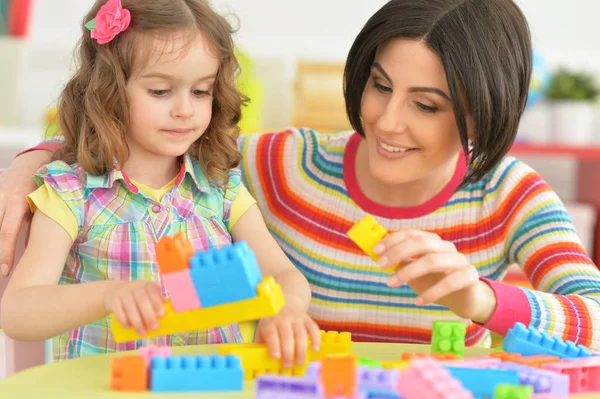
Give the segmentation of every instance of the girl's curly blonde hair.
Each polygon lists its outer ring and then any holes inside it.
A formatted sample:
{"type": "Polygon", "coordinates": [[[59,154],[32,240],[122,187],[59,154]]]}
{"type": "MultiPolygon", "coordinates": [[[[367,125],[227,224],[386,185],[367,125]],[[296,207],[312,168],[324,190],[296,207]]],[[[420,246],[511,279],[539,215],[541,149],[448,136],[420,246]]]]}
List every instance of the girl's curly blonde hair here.
{"type": "Polygon", "coordinates": [[[129,155],[125,138],[129,124],[129,112],[125,88],[131,76],[133,65],[147,61],[151,51],[142,52],[144,40],[172,35],[176,32],[201,32],[210,43],[211,49],[220,60],[220,65],[213,91],[212,119],[204,135],[191,146],[188,153],[197,158],[211,182],[220,186],[226,184],[229,170],[237,166],[241,159],[237,144],[239,129],[237,125],[241,118],[241,108],[248,100],[235,86],[239,65],[234,53],[233,29],[226,19],[214,11],[205,0],[122,0],[122,6],[131,12],[131,23],[128,29],[106,44],[100,45],[90,37],[90,31],[83,25],[94,18],[106,0],[97,0],[82,24],[83,33],[76,50],[78,68],[61,93],[58,105],[60,133],[66,140],[54,157],[69,163],[78,163],[89,173],[96,175],[107,174],[116,165],[123,165],[129,155]]]}

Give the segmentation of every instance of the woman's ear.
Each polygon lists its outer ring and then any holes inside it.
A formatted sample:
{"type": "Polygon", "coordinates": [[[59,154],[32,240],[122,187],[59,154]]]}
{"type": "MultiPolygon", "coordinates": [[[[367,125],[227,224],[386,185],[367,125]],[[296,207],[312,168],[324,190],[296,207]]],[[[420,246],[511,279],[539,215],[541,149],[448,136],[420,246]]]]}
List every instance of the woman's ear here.
{"type": "Polygon", "coordinates": [[[467,133],[469,141],[472,143],[475,141],[475,123],[471,115],[469,114],[466,119],[467,125],[467,133]]]}

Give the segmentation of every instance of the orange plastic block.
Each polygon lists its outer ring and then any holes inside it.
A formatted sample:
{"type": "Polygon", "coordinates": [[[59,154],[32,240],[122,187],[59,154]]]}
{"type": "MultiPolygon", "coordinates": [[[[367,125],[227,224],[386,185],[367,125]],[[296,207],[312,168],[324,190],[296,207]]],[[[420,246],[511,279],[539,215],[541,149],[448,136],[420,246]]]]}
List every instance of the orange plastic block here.
{"type": "Polygon", "coordinates": [[[326,398],[335,397],[355,397],[357,390],[357,374],[356,370],[357,366],[356,358],[352,356],[327,356],[322,360],[320,376],[323,388],[323,393],[326,398]]]}
{"type": "Polygon", "coordinates": [[[516,359],[518,359],[522,357],[522,355],[518,353],[510,353],[502,351],[497,351],[499,352],[491,352],[490,357],[496,358],[500,358],[504,363],[504,361],[509,362],[516,362],[516,359]]]}
{"type": "Polygon", "coordinates": [[[156,249],[156,257],[160,273],[165,274],[189,269],[189,260],[194,254],[194,250],[190,242],[183,233],[178,233],[172,237],[164,237],[159,240],[155,247],[156,249]]]}
{"type": "Polygon", "coordinates": [[[532,355],[528,356],[523,356],[519,358],[512,360],[512,362],[532,367],[540,368],[544,364],[560,362],[561,360],[559,357],[547,355],[532,355]]]}
{"type": "Polygon", "coordinates": [[[125,391],[146,391],[148,388],[148,371],[145,359],[141,356],[125,356],[111,359],[111,389],[125,391]]]}
{"type": "Polygon", "coordinates": [[[387,230],[380,225],[371,215],[367,215],[353,226],[347,233],[347,234],[352,241],[368,255],[374,260],[377,261],[379,257],[373,252],[373,248],[388,234],[387,230]]]}
{"type": "Polygon", "coordinates": [[[439,360],[449,360],[460,359],[460,357],[452,353],[439,354],[435,353],[422,353],[404,352],[406,353],[401,353],[400,358],[402,360],[410,360],[428,358],[439,360]]]}
{"type": "Polygon", "coordinates": [[[141,336],[132,328],[125,329],[112,314],[111,328],[113,336],[116,342],[124,342],[185,332],[213,328],[241,322],[260,319],[276,315],[282,308],[285,301],[281,287],[272,276],[265,276],[262,282],[258,284],[256,297],[240,301],[182,312],[174,312],[170,302],[165,302],[165,315],[159,318],[159,328],[141,336]]]}

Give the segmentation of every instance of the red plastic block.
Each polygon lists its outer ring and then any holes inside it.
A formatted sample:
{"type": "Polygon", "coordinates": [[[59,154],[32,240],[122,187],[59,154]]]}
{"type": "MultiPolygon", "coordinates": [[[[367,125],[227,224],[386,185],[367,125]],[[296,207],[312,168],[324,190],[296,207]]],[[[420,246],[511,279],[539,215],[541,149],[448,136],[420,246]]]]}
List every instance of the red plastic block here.
{"type": "Polygon", "coordinates": [[[550,363],[542,365],[542,369],[545,369],[564,374],[569,376],[569,393],[600,393],[600,357],[595,356],[586,358],[573,360],[568,360],[556,363],[550,363]]]}
{"type": "Polygon", "coordinates": [[[199,299],[191,277],[190,270],[182,270],[161,275],[167,288],[170,298],[172,306],[175,312],[182,312],[200,308],[201,304],[199,299]]]}
{"type": "Polygon", "coordinates": [[[497,351],[499,352],[491,352],[490,357],[498,358],[504,361],[512,362],[516,362],[515,358],[516,359],[518,359],[522,357],[523,356],[519,353],[510,353],[502,351],[497,351]]]}
{"type": "Polygon", "coordinates": [[[189,269],[189,260],[194,254],[194,250],[190,242],[183,233],[178,233],[172,237],[163,237],[156,245],[156,257],[160,273],[163,275],[169,273],[189,269]]]}
{"type": "Polygon", "coordinates": [[[335,397],[356,397],[357,385],[356,358],[352,356],[329,356],[322,359],[321,372],[321,379],[325,398],[335,397]]]}
{"type": "Polygon", "coordinates": [[[149,366],[151,362],[151,358],[154,356],[162,357],[164,358],[171,355],[171,347],[166,346],[147,345],[149,346],[144,346],[139,348],[138,352],[139,356],[143,357],[147,366],[149,366]]]}
{"type": "Polygon", "coordinates": [[[412,362],[411,367],[405,370],[401,374],[398,392],[403,399],[445,399],[449,398],[456,399],[473,399],[473,394],[465,389],[460,382],[452,377],[447,369],[432,359],[417,359],[412,362]]]}
{"type": "Polygon", "coordinates": [[[145,360],[142,356],[126,356],[122,357],[114,358],[111,361],[111,389],[125,391],[146,391],[148,388],[148,369],[145,360]]]}

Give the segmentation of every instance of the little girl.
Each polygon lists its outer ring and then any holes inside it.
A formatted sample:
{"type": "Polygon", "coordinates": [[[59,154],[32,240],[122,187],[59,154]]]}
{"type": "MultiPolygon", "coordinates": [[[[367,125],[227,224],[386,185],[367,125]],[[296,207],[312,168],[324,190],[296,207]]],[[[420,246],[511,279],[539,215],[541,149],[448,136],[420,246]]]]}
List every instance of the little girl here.
{"type": "MultiPolygon", "coordinates": [[[[162,297],[167,295],[155,262],[155,243],[163,236],[184,232],[197,251],[245,240],[256,253],[263,275],[273,275],[285,291],[286,305],[278,316],[260,321],[257,330],[258,339],[266,342],[272,354],[289,366],[296,348],[298,363],[303,361],[309,334],[315,347],[319,345],[319,330],[307,314],[311,291],[306,279],[296,270],[272,238],[252,197],[240,182],[239,155],[236,142],[243,97],[233,84],[238,65],[235,59],[230,26],[202,0],[98,0],[85,19],[79,50],[79,68],[61,93],[58,113],[64,145],[51,163],[37,174],[38,189],[28,199],[34,212],[28,246],[11,279],[2,303],[2,326],[8,335],[18,340],[40,340],[54,337],[54,358],[58,360],[136,348],[152,343],[148,340],[118,344],[111,337],[107,316],[112,312],[122,324],[134,327],[141,334],[157,328],[158,319],[164,311],[162,297]]],[[[159,337],[151,342],[160,345],[184,345],[243,341],[237,324],[205,331],[159,337]]]]}

